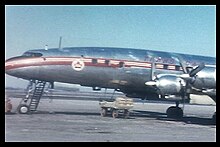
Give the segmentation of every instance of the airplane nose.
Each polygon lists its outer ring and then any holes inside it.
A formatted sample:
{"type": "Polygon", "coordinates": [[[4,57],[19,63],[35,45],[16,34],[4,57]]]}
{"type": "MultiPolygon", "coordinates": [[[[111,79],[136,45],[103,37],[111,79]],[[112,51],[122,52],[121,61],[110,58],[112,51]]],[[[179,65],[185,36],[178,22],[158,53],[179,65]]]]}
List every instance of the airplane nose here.
{"type": "Polygon", "coordinates": [[[39,67],[37,66],[35,66],[38,60],[37,61],[32,59],[33,58],[27,58],[22,56],[18,56],[9,59],[5,61],[5,73],[8,75],[13,76],[18,78],[29,79],[33,78],[34,77],[38,76],[39,72],[39,67]]]}
{"type": "Polygon", "coordinates": [[[12,70],[9,70],[10,66],[10,64],[6,59],[5,64],[5,73],[9,75],[11,75],[12,70]]]}
{"type": "Polygon", "coordinates": [[[5,72],[7,75],[19,78],[22,78],[25,74],[24,70],[22,70],[16,67],[18,66],[13,62],[7,61],[5,63],[5,72]]]}
{"type": "Polygon", "coordinates": [[[16,73],[13,68],[14,68],[14,66],[16,63],[16,59],[21,57],[19,56],[14,57],[10,58],[5,61],[5,73],[12,76],[16,76],[14,74],[16,73]]]}

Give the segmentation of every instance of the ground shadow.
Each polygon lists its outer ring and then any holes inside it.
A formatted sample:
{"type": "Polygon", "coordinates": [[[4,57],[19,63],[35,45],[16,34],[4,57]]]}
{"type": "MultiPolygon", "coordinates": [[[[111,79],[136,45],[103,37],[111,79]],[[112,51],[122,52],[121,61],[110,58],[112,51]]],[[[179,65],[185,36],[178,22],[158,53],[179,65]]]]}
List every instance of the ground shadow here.
{"type": "Polygon", "coordinates": [[[69,112],[65,111],[49,111],[51,112],[47,111],[37,111],[35,112],[30,113],[33,114],[57,114],[72,115],[100,115],[100,113],[96,112],[71,112],[67,111],[69,112]]]}
{"type": "MultiPolygon", "coordinates": [[[[174,121],[183,122],[187,124],[191,124],[206,125],[216,125],[215,121],[214,123],[212,117],[208,118],[204,118],[193,116],[184,116],[184,117],[180,119],[176,119],[168,118],[167,117],[166,113],[157,112],[149,111],[133,110],[130,112],[130,116],[126,119],[134,119],[138,117],[143,117],[155,119],[167,121],[174,121]]],[[[79,115],[96,116],[100,116],[100,112],[82,112],[58,111],[38,111],[30,113],[29,113],[30,115],[35,114],[56,114],[73,115],[79,115]]],[[[6,115],[11,115],[16,114],[18,113],[12,112],[10,113],[6,113],[6,115]]],[[[123,115],[119,115],[118,118],[124,118],[123,115]]],[[[111,114],[110,114],[105,117],[112,117],[111,114]]]]}
{"type": "MultiPolygon", "coordinates": [[[[130,113],[130,116],[126,119],[134,119],[138,117],[143,117],[155,119],[159,120],[170,121],[183,122],[187,124],[191,124],[206,125],[216,125],[213,121],[211,117],[209,118],[204,118],[193,116],[184,116],[184,117],[180,119],[176,119],[168,118],[167,117],[166,113],[157,112],[147,111],[136,110],[132,110],[130,113]]],[[[95,116],[99,116],[101,117],[99,112],[75,112],[57,111],[51,111],[53,112],[45,111],[38,111],[36,112],[31,113],[34,114],[56,114],[73,115],[80,115],[95,116]]],[[[124,118],[123,115],[119,115],[118,118],[124,118]]],[[[105,117],[111,117],[111,115],[109,115],[105,117]]]]}
{"type": "Polygon", "coordinates": [[[172,121],[176,121],[183,122],[189,124],[207,125],[216,125],[215,121],[214,123],[212,117],[208,118],[204,118],[192,116],[184,116],[184,117],[180,119],[176,119],[168,118],[167,117],[166,113],[162,113],[158,112],[147,111],[133,110],[133,114],[132,112],[131,116],[138,117],[143,117],[154,118],[159,120],[172,121]]]}

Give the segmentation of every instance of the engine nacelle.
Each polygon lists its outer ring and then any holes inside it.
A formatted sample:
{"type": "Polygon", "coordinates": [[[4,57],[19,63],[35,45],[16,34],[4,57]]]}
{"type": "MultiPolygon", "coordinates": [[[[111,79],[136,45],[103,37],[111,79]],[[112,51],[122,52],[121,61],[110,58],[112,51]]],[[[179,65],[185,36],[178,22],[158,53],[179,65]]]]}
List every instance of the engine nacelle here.
{"type": "Polygon", "coordinates": [[[199,72],[198,72],[194,78],[191,83],[193,87],[194,87],[198,89],[216,89],[216,68],[214,67],[206,66],[206,67],[199,72]]]}
{"type": "Polygon", "coordinates": [[[176,75],[168,74],[170,75],[164,74],[160,74],[160,76],[159,74],[155,80],[156,82],[156,86],[158,90],[158,94],[163,95],[173,95],[177,94],[178,95],[180,94],[183,87],[184,86],[186,85],[186,82],[181,78],[176,75]]]}

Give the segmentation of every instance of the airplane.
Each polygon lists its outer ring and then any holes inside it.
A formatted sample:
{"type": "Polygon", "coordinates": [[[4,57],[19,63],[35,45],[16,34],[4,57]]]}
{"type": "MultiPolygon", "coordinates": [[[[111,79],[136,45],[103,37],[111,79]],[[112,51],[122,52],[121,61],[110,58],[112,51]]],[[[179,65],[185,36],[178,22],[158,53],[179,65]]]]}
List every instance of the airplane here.
{"type": "MultiPolygon", "coordinates": [[[[122,92],[128,97],[155,100],[170,100],[176,102],[176,106],[172,106],[167,109],[167,117],[174,118],[183,118],[183,109],[179,107],[179,102],[187,102],[190,98],[190,94],[207,95],[216,102],[216,58],[212,57],[177,53],[151,50],[147,49],[121,48],[113,47],[68,47],[62,48],[60,43],[59,48],[49,48],[46,46],[42,49],[34,49],[26,51],[20,56],[13,57],[6,60],[5,65],[5,71],[8,75],[24,79],[29,81],[27,88],[27,93],[26,97],[22,99],[17,109],[19,113],[24,114],[36,111],[44,90],[46,83],[49,83],[50,88],[54,88],[54,82],[58,82],[74,84],[79,84],[83,86],[91,87],[95,90],[101,90],[101,88],[112,89],[122,92]]],[[[216,119],[216,111],[211,118],[216,119]]]]}

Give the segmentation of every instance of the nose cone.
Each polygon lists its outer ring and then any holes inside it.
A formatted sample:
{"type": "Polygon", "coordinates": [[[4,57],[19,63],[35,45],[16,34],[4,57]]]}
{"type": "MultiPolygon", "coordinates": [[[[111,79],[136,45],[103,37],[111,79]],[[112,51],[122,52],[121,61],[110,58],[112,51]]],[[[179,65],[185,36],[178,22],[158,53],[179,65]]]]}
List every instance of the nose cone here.
{"type": "Polygon", "coordinates": [[[25,78],[26,71],[24,70],[26,69],[23,69],[19,61],[15,60],[9,60],[11,59],[7,60],[6,59],[5,66],[5,73],[8,75],[19,78],[25,78]]]}
{"type": "Polygon", "coordinates": [[[9,75],[10,75],[14,76],[12,75],[13,71],[12,68],[11,70],[12,64],[10,63],[10,59],[9,59],[5,61],[5,73],[9,75]]]}
{"type": "Polygon", "coordinates": [[[27,79],[36,78],[38,76],[39,72],[39,66],[37,66],[40,60],[42,59],[37,59],[29,58],[21,56],[17,56],[9,59],[5,61],[5,73],[11,76],[17,77],[18,78],[27,79]]]}
{"type": "Polygon", "coordinates": [[[17,59],[21,58],[21,56],[18,56],[10,58],[5,61],[5,73],[12,76],[16,76],[17,70],[16,72],[16,68],[20,65],[19,64],[17,59]]]}

